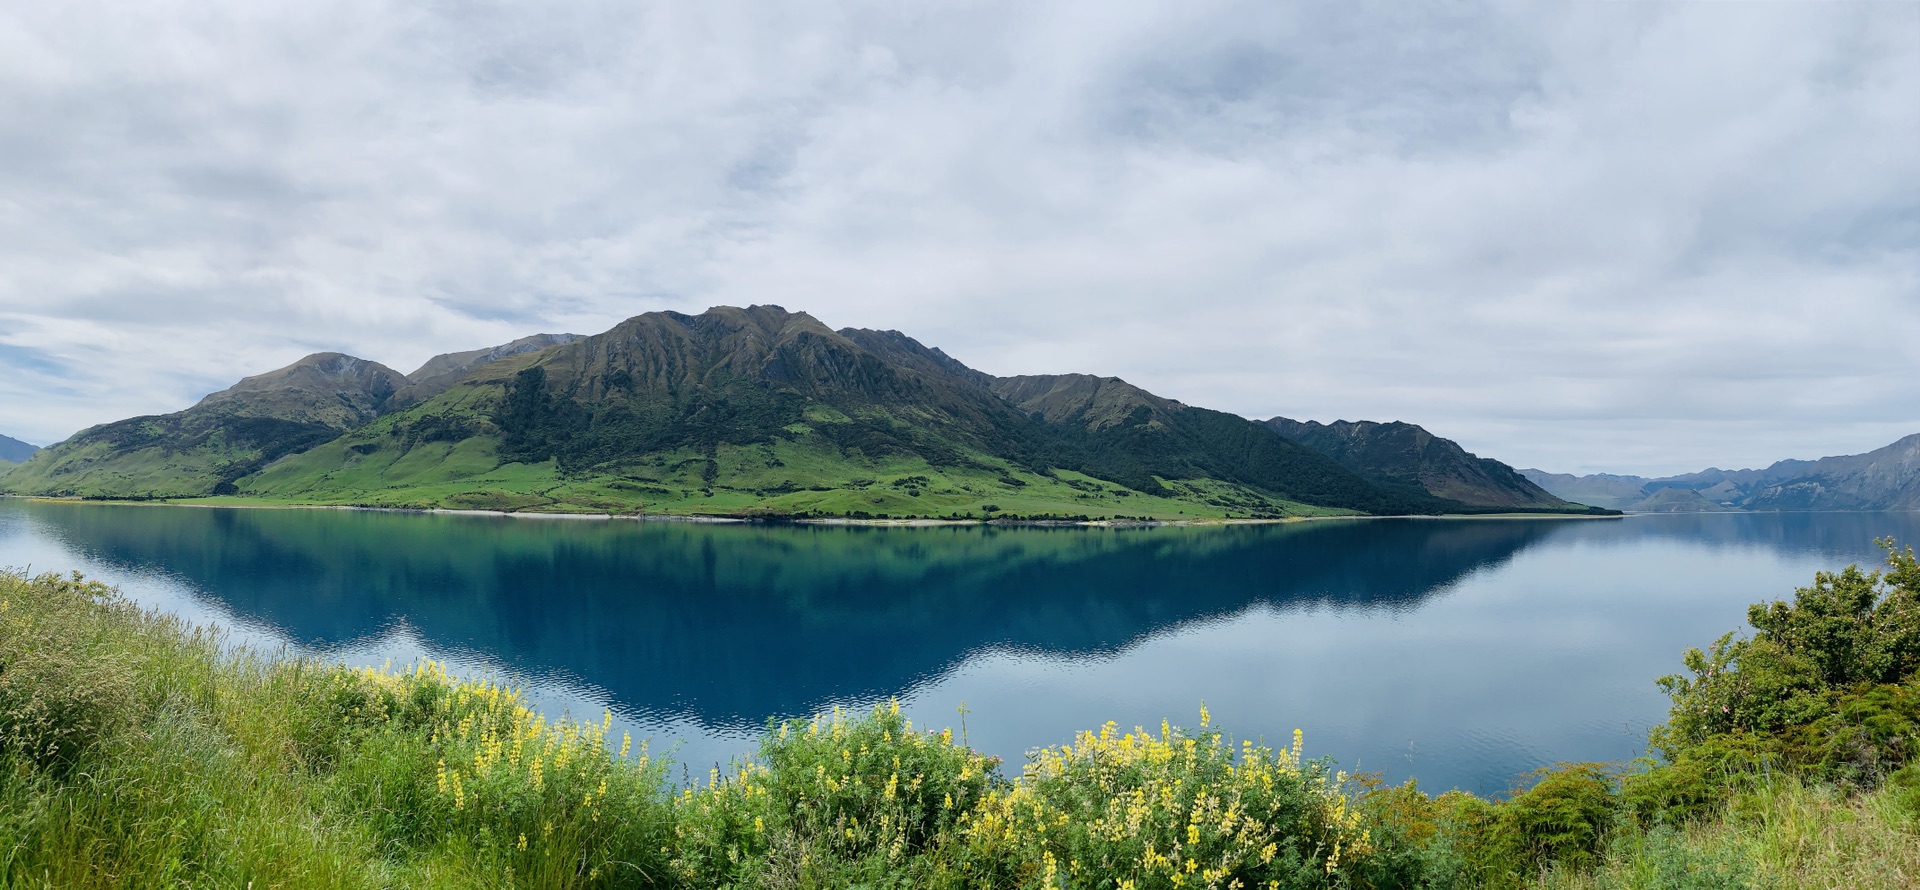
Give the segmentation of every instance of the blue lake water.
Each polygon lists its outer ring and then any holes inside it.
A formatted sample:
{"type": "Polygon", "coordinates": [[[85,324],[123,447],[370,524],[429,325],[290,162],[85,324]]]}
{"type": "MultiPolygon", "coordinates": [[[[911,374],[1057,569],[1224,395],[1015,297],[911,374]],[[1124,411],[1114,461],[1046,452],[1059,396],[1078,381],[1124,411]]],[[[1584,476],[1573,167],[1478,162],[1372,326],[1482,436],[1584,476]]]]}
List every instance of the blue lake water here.
{"type": "Polygon", "coordinates": [[[1310,756],[1333,755],[1346,769],[1416,777],[1430,790],[1504,791],[1526,770],[1560,761],[1632,759],[1666,709],[1654,678],[1679,669],[1681,650],[1742,626],[1747,603],[1789,596],[1818,570],[1880,563],[1875,537],[1920,540],[1920,513],[1633,516],[1622,520],[1365,520],[1206,528],[1066,529],[952,527],[899,529],[518,518],[319,510],[229,510],[0,500],[0,567],[86,571],[148,605],[231,628],[235,640],[370,665],[428,657],[523,685],[546,710],[598,716],[603,708],[694,776],[749,750],[766,719],[897,699],[920,724],[965,726],[970,743],[1019,764],[1028,750],[1111,720],[1125,726],[1196,722],[1201,702],[1230,734],[1285,743],[1301,727],[1310,756]]]}

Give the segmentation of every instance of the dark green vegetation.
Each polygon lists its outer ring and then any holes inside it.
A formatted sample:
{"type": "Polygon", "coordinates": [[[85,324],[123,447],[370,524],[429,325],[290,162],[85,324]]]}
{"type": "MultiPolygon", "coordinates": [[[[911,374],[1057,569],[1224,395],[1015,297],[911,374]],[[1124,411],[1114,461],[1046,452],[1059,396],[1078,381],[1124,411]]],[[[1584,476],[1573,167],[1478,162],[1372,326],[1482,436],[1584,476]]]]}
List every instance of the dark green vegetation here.
{"type": "MultiPolygon", "coordinates": [[[[20,463],[25,461],[40,449],[28,443],[0,434],[0,465],[20,463]]],[[[6,468],[0,466],[0,472],[6,468]]]]}
{"type": "Polygon", "coordinates": [[[1328,455],[1341,465],[1386,489],[1486,506],[1528,510],[1565,510],[1570,504],[1537,486],[1504,463],[1474,456],[1452,441],[1435,436],[1420,426],[1399,422],[1386,423],[1337,421],[1329,425],[1275,417],[1265,422],[1274,432],[1328,455]]]}
{"type": "Polygon", "coordinates": [[[1438,496],[1418,486],[1369,479],[1259,423],[1165,400],[1113,379],[1079,376],[992,378],[896,332],[829,329],[805,314],[758,306],[637,316],[598,336],[539,335],[497,348],[438,357],[407,378],[360,360],[327,354],[249,381],[177,414],[128,420],[87,430],[39,455],[0,483],[13,493],[124,499],[227,498],[234,502],[597,512],[700,513],[779,516],[1010,518],[1263,518],[1336,514],[1425,514],[1505,511],[1514,503],[1438,496]]]}
{"type": "Polygon", "coordinates": [[[1685,657],[1687,673],[1663,678],[1661,684],[1676,703],[1671,721],[1654,735],[1654,745],[1673,765],[1663,781],[1648,783],[1650,804],[1684,808],[1701,797],[1700,784],[1732,763],[1763,762],[1837,782],[1872,788],[1920,756],[1920,606],[1920,569],[1911,550],[1899,551],[1888,542],[1890,570],[1883,575],[1851,568],[1839,573],[1819,573],[1813,586],[1799,590],[1794,601],[1755,605],[1749,610],[1749,623],[1758,631],[1748,639],[1725,635],[1705,650],[1689,650],[1685,657]]]}
{"type": "Polygon", "coordinates": [[[1659,478],[1603,474],[1576,476],[1530,469],[1518,471],[1528,479],[1556,495],[1569,501],[1634,512],[1671,512],[1889,510],[1920,510],[1920,433],[1868,453],[1815,460],[1782,460],[1762,469],[1722,470],[1714,468],[1688,474],[1659,478]]]}
{"type": "Polygon", "coordinates": [[[1103,729],[1035,753],[1016,779],[949,732],[917,731],[892,708],[771,725],[755,758],[674,792],[663,764],[604,736],[605,722],[545,721],[508,689],[450,678],[430,664],[390,673],[226,650],[215,635],[132,607],[108,589],[72,577],[0,577],[0,886],[515,887],[1479,887],[1910,887],[1920,865],[1920,775],[1911,741],[1920,732],[1919,569],[1910,551],[1890,550],[1890,572],[1822,574],[1791,601],[1753,607],[1754,636],[1686,654],[1688,674],[1664,679],[1674,706],[1648,760],[1628,770],[1589,764],[1562,766],[1498,801],[1347,777],[1291,748],[1234,744],[1201,712],[1198,729],[1103,729]]]}

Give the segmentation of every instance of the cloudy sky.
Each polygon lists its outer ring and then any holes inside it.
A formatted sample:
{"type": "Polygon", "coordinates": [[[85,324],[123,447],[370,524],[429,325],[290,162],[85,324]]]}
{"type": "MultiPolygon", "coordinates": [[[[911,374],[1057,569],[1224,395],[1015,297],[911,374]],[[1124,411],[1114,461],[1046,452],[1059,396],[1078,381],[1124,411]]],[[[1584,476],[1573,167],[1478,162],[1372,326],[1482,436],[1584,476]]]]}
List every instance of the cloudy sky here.
{"type": "Polygon", "coordinates": [[[411,370],[432,354],[502,342],[535,331],[597,332],[642,311],[773,302],[840,326],[897,328],[993,374],[1083,371],[1121,377],[1166,396],[1255,417],[1410,420],[1509,463],[1567,471],[1665,472],[1864,451],[1920,430],[1920,3],[1364,2],[657,3],[581,0],[542,3],[200,0],[129,5],[77,1],[0,7],[0,432],[45,445],[95,422],[180,409],[238,378],[331,349],[411,370]]]}

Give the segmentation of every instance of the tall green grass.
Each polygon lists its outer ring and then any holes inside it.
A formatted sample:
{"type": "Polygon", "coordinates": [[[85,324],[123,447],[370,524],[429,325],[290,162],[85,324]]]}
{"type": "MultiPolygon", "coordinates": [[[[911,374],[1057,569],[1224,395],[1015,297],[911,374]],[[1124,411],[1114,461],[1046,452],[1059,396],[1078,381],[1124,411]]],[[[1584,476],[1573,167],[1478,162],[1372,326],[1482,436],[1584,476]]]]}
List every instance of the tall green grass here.
{"type": "Polygon", "coordinates": [[[101,585],[73,577],[0,575],[0,883],[21,887],[231,886],[280,887],[659,886],[665,874],[663,847],[671,825],[660,766],[643,757],[613,757],[600,735],[603,723],[549,722],[526,709],[516,694],[489,684],[454,681],[429,665],[400,673],[358,670],[226,648],[216,634],[135,607],[101,585]]]}

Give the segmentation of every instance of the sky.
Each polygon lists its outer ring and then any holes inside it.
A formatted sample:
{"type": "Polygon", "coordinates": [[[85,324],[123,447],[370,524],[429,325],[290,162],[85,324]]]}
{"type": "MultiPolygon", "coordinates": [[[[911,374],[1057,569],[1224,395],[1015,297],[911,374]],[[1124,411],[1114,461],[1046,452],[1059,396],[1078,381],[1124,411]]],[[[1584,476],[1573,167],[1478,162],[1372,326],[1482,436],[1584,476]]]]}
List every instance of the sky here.
{"type": "Polygon", "coordinates": [[[0,432],[45,446],[93,423],[181,409],[239,379],[320,351],[344,351],[409,372],[434,354],[502,343],[533,332],[597,333],[641,312],[762,303],[808,312],[833,327],[897,328],[990,374],[1079,372],[1118,376],[1168,398],[1258,418],[1408,420],[1517,467],[1655,474],[1863,452],[1920,430],[1920,2],[1183,2],[702,3],[566,0],[545,3],[203,0],[125,4],[73,1],[0,6],[0,432]]]}

